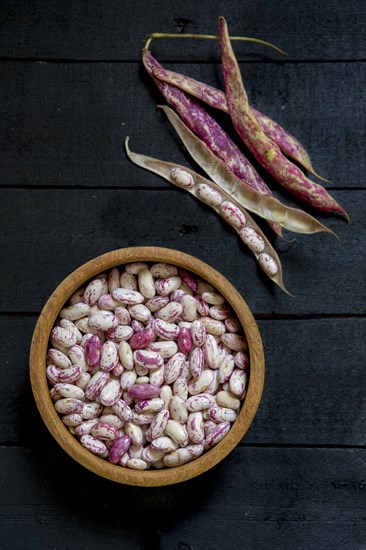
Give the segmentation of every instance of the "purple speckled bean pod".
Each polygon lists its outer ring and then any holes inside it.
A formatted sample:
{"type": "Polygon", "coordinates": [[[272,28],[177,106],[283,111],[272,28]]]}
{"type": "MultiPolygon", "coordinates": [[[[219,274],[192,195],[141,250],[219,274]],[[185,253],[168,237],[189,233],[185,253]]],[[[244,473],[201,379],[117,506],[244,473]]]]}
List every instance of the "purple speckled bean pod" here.
{"type": "Polygon", "coordinates": [[[160,392],[160,387],[155,385],[149,384],[134,384],[127,389],[128,393],[135,399],[139,400],[150,399],[159,396],[160,392]]]}
{"type": "Polygon", "coordinates": [[[178,336],[178,340],[177,338],[179,349],[183,352],[181,353],[187,354],[189,353],[192,347],[192,338],[191,333],[189,328],[180,328],[180,330],[178,336]]]}
{"type": "Polygon", "coordinates": [[[131,443],[131,438],[125,434],[115,440],[112,446],[109,451],[108,461],[113,464],[117,464],[124,453],[128,451],[131,443]]]}
{"type": "Polygon", "coordinates": [[[167,340],[173,340],[177,338],[179,334],[179,328],[176,324],[172,323],[168,323],[160,319],[155,319],[154,324],[154,329],[156,334],[161,338],[167,340]]]}
{"type": "Polygon", "coordinates": [[[129,344],[132,350],[139,350],[144,349],[153,341],[154,337],[154,330],[151,328],[146,328],[134,334],[129,340],[129,344]]]}
{"type": "Polygon", "coordinates": [[[210,448],[214,446],[220,442],[226,435],[230,429],[231,426],[229,422],[222,422],[217,425],[206,437],[206,439],[205,443],[207,448],[210,448]]]}
{"type": "Polygon", "coordinates": [[[101,341],[97,335],[94,335],[89,338],[85,344],[85,357],[87,362],[90,367],[94,367],[98,364],[100,360],[101,350],[101,341]]]}

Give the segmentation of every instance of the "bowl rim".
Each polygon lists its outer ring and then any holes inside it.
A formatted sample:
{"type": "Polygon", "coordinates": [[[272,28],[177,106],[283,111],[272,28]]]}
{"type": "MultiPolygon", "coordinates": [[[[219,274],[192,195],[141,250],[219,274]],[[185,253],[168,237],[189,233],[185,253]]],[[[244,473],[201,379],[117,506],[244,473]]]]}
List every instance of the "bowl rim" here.
{"type": "Polygon", "coordinates": [[[32,391],[39,412],[49,431],[63,449],[76,461],[94,473],[113,481],[129,485],[151,487],[178,483],[192,478],[205,472],[217,464],[235,448],[247,431],[258,409],[264,385],[264,355],[262,342],[256,322],[246,302],[235,288],[221,273],[198,258],[175,249],[152,246],[137,246],[113,250],[96,257],[83,264],[66,277],[52,293],[42,310],[35,327],[31,344],[29,366],[32,391]],[[193,461],[177,467],[158,470],[134,470],[114,465],[105,460],[94,455],[85,449],[62,422],[51,400],[46,374],[46,358],[50,333],[60,311],[72,294],[89,279],[110,269],[131,262],[141,261],[169,263],[188,270],[211,283],[226,299],[235,312],[241,323],[248,342],[248,350],[250,357],[250,375],[245,399],[237,419],[224,439],[209,451],[193,461]]]}

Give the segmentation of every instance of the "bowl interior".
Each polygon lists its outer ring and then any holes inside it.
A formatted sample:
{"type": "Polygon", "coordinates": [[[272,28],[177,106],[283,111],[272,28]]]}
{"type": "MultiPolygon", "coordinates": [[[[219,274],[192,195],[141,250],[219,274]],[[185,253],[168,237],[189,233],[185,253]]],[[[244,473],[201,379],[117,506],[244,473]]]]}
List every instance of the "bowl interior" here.
{"type": "Polygon", "coordinates": [[[249,308],[239,293],[220,273],[197,258],[175,250],[158,247],[135,247],[111,251],[88,262],[69,275],[56,289],[50,297],[42,311],[34,331],[30,354],[30,375],[33,394],[40,413],[47,427],[55,439],[70,456],[87,468],[97,474],[117,482],[139,486],[161,486],[180,482],[196,476],[213,467],[232,451],[247,431],[254,417],[260,401],[264,380],[264,357],[262,344],[257,325],[249,308]],[[210,283],[224,296],[235,312],[241,323],[248,342],[248,351],[250,358],[250,373],[246,396],[237,419],[224,439],[209,451],[193,461],[179,467],[150,471],[138,471],[111,464],[87,451],[76,439],[62,422],[55,409],[50,396],[46,374],[46,358],[50,333],[61,309],[73,293],[89,279],[112,268],[126,263],[140,261],[169,263],[188,270],[210,283]]]}

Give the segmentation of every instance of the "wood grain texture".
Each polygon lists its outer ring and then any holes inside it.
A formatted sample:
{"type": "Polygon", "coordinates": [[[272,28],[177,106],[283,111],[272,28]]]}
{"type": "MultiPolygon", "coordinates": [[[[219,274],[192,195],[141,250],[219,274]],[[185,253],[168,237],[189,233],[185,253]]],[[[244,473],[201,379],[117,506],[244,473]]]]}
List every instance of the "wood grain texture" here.
{"type": "MultiPolygon", "coordinates": [[[[274,3],[269,0],[252,2],[209,0],[199,2],[183,0],[152,0],[148,2],[127,0],[89,1],[87,9],[82,3],[61,3],[54,0],[48,0],[46,10],[42,0],[37,0],[30,3],[19,0],[6,0],[2,2],[1,33],[3,38],[0,50],[1,56],[100,60],[104,59],[135,60],[143,43],[142,37],[152,32],[216,33],[218,16],[223,15],[227,18],[232,34],[258,37],[281,46],[294,59],[364,59],[366,50],[365,31],[366,9],[365,4],[356,0],[340,1],[330,0],[326,2],[278,0],[274,3]]],[[[203,43],[199,47],[193,42],[175,44],[167,40],[158,47],[165,59],[199,60],[218,57],[217,44],[203,43]]],[[[241,54],[255,58],[264,55],[274,57],[273,52],[262,47],[244,45],[240,48],[241,54]]]]}
{"type": "Polygon", "coordinates": [[[247,305],[236,289],[216,270],[194,257],[174,250],[158,247],[132,247],[112,251],[91,260],[69,275],[54,291],[45,305],[38,320],[33,334],[29,362],[31,386],[36,404],[44,422],[55,439],[69,455],[88,469],[110,480],[130,485],[143,486],[159,486],[179,483],[203,473],[214,466],[232,451],[246,433],[254,417],[260,402],[264,381],[264,358],[261,340],[257,325],[247,305]],[[46,358],[51,331],[60,312],[72,294],[95,276],[117,266],[140,261],[145,262],[162,262],[184,268],[213,285],[230,305],[241,323],[247,341],[250,360],[250,374],[245,398],[237,418],[224,439],[202,456],[182,466],[154,471],[139,471],[120,467],[93,455],[80,444],[70,433],[55,410],[49,392],[49,387],[46,376],[46,358]]]}
{"type": "MultiPolygon", "coordinates": [[[[128,160],[123,148],[125,137],[129,135],[132,150],[182,164],[194,165],[162,112],[156,110],[156,105],[163,101],[151,80],[143,71],[140,64],[91,64],[0,62],[0,109],[3,113],[3,122],[0,128],[0,186],[44,186],[131,187],[135,186],[168,188],[168,184],[158,177],[137,168],[128,160]]],[[[289,65],[265,63],[241,65],[244,80],[252,104],[279,122],[299,139],[310,153],[315,169],[323,176],[343,187],[365,187],[366,160],[364,155],[366,106],[363,84],[366,80],[366,63],[298,64],[289,65]]],[[[165,64],[170,68],[222,88],[221,66],[208,61],[204,64],[165,64]]],[[[239,145],[240,140],[234,131],[227,114],[212,112],[239,145]]],[[[265,175],[267,183],[286,200],[286,195],[265,175]]]]}
{"type": "MultiPolygon", "coordinates": [[[[366,319],[277,320],[259,320],[258,324],[264,347],[266,366],[265,386],[260,406],[255,418],[241,445],[336,445],[365,446],[366,403],[364,397],[366,390],[366,377],[364,365],[366,319]]],[[[30,388],[27,367],[31,339],[37,316],[0,316],[0,333],[8,335],[2,344],[3,356],[7,358],[2,373],[2,383],[0,387],[0,400],[3,404],[0,413],[0,445],[37,446],[45,448],[56,448],[56,444],[46,429],[36,408],[30,388]]]]}
{"type": "Polygon", "coordinates": [[[363,549],[366,529],[365,502],[365,471],[366,451],[351,449],[236,449],[228,458],[213,469],[200,477],[172,487],[152,488],[136,488],[114,484],[94,475],[73,462],[59,450],[14,449],[0,449],[1,462],[8,473],[1,495],[2,530],[3,548],[19,550],[27,547],[27,541],[40,548],[94,548],[107,548],[203,550],[220,546],[226,549],[269,548],[273,550],[290,550],[294,548],[334,550],[358,550],[363,549]]]}
{"type": "Polygon", "coordinates": [[[293,243],[277,242],[283,267],[285,285],[296,297],[290,298],[274,286],[259,269],[253,257],[230,228],[207,207],[180,190],[138,192],[131,190],[118,191],[68,190],[26,190],[8,189],[2,191],[0,210],[3,233],[2,246],[4,256],[10,258],[9,264],[1,262],[0,271],[5,287],[13,290],[0,295],[0,311],[39,312],[50,295],[61,280],[82,264],[100,254],[118,248],[140,245],[161,246],[177,249],[197,257],[221,272],[240,292],[254,313],[307,315],[320,314],[365,314],[365,260],[362,254],[362,244],[365,240],[364,210],[365,192],[335,192],[334,196],[351,214],[351,225],[336,217],[322,217],[323,221],[341,237],[340,243],[330,235],[298,236],[293,243]],[[12,251],[22,249],[22,255],[14,255],[12,251]]]}

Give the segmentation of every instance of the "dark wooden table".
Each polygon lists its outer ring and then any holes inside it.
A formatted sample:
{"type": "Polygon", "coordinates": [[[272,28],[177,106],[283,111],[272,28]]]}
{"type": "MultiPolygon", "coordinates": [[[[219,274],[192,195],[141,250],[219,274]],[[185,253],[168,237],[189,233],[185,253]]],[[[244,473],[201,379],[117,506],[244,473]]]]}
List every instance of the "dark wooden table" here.
{"type": "MultiPolygon", "coordinates": [[[[0,78],[1,234],[1,382],[0,387],[1,549],[120,549],[209,550],[214,548],[260,550],[360,550],[366,548],[366,466],[365,287],[365,163],[366,3],[355,0],[240,1],[103,1],[75,2],[3,0],[1,4],[0,78]],[[61,450],[45,428],[33,402],[28,373],[28,354],[33,328],[43,304],[60,281],[75,268],[100,253],[133,245],[162,245],[191,253],[221,271],[241,292],[258,320],[266,355],[265,389],[260,409],[245,439],[226,460],[203,476],[177,486],[145,490],[111,483],[84,470],[61,450]],[[298,136],[310,151],[317,171],[332,181],[328,189],[351,214],[351,226],[339,217],[318,216],[341,237],[340,244],[329,235],[299,236],[293,243],[274,241],[282,258],[286,285],[297,296],[293,300],[267,282],[233,232],[204,206],[160,179],[128,163],[122,144],[128,134],[134,150],[185,164],[191,161],[161,112],[154,108],[161,100],[140,66],[142,36],[154,31],[214,33],[219,14],[227,17],[231,33],[260,37],[280,45],[290,56],[284,60],[262,46],[235,45],[251,102],[298,136]]],[[[163,40],[151,46],[156,57],[169,66],[215,85],[223,85],[217,43],[163,40]]],[[[275,194],[294,206],[295,202],[274,185],[275,194]]],[[[219,118],[228,127],[225,116],[219,118]]]]}

